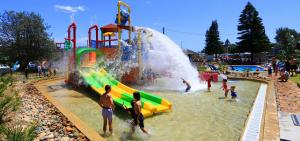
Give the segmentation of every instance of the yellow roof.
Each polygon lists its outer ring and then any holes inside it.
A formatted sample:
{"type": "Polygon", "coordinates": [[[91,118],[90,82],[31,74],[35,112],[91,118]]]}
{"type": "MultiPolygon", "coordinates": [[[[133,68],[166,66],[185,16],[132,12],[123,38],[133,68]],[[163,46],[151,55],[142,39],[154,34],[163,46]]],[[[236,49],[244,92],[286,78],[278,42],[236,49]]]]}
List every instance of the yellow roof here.
{"type": "Polygon", "coordinates": [[[104,36],[114,36],[116,35],[112,32],[107,32],[102,35],[104,36]]]}

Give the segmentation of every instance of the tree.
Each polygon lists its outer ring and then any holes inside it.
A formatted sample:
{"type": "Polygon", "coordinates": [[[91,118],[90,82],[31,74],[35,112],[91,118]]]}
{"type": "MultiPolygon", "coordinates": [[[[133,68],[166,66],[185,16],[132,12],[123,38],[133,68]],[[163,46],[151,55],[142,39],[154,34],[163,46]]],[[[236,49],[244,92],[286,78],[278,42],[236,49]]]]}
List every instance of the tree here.
{"type": "Polygon", "coordinates": [[[224,45],[224,49],[226,53],[236,53],[237,52],[236,49],[236,44],[230,42],[229,39],[226,39],[224,45]]]}
{"type": "Polygon", "coordinates": [[[237,50],[240,52],[250,52],[251,54],[251,60],[253,63],[253,57],[254,53],[257,53],[267,51],[270,49],[270,42],[266,34],[265,33],[265,29],[263,25],[262,20],[259,16],[258,12],[253,5],[249,2],[248,2],[241,14],[239,20],[238,29],[238,33],[239,37],[236,39],[240,40],[237,44],[237,50]]]}
{"type": "Polygon", "coordinates": [[[216,54],[220,54],[224,53],[224,50],[222,46],[222,42],[220,40],[218,28],[218,24],[216,20],[215,20],[213,21],[212,22],[212,23],[210,27],[206,32],[206,45],[204,49],[204,52],[209,55],[216,54]]]}
{"type": "Polygon", "coordinates": [[[55,48],[54,41],[49,37],[51,36],[47,31],[50,27],[44,23],[43,18],[39,15],[35,13],[31,12],[24,12],[6,11],[0,15],[0,48],[4,48],[6,54],[8,55],[11,62],[15,62],[16,60],[20,60],[22,69],[26,66],[29,61],[45,59],[51,59],[55,54],[55,48]]]}
{"type": "Polygon", "coordinates": [[[300,45],[299,44],[300,39],[300,35],[296,30],[287,28],[280,28],[276,30],[276,34],[275,38],[276,42],[275,47],[281,49],[281,55],[284,56],[291,56],[296,55],[295,52],[296,49],[299,49],[300,45]]]}
{"type": "Polygon", "coordinates": [[[229,49],[231,45],[231,44],[229,40],[230,39],[226,39],[225,44],[224,42],[225,53],[229,53],[229,49]]]}

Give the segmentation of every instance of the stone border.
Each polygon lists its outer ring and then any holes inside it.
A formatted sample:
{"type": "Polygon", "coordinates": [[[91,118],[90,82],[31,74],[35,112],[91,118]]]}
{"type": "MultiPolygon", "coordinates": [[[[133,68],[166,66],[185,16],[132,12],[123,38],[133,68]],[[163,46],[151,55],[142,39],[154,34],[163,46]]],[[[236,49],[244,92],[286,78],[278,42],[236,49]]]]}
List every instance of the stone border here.
{"type": "MultiPolygon", "coordinates": [[[[267,89],[266,100],[264,106],[264,111],[261,126],[260,132],[262,132],[262,134],[260,134],[259,140],[264,141],[278,141],[280,140],[279,129],[279,124],[277,108],[276,97],[274,87],[274,82],[271,80],[260,79],[250,78],[243,78],[239,77],[237,78],[233,77],[229,77],[229,79],[240,80],[244,80],[257,82],[264,83],[268,85],[267,89]]],[[[245,125],[246,125],[249,119],[249,117],[248,115],[245,125]]],[[[242,135],[244,134],[245,130],[245,128],[244,127],[242,135]]],[[[253,104],[252,106],[251,110],[252,112],[253,104]]],[[[241,140],[241,139],[242,138],[238,139],[241,140]]],[[[251,114],[250,112],[249,115],[251,114]]]]}
{"type": "Polygon", "coordinates": [[[41,88],[41,85],[47,82],[49,82],[61,79],[63,78],[56,78],[58,79],[54,79],[48,80],[40,81],[34,84],[35,87],[41,92],[44,97],[56,107],[59,111],[75,125],[89,140],[94,141],[105,141],[105,139],[100,136],[96,131],[88,126],[82,121],[78,117],[63,106],[52,97],[48,95],[45,89],[41,88]]]}

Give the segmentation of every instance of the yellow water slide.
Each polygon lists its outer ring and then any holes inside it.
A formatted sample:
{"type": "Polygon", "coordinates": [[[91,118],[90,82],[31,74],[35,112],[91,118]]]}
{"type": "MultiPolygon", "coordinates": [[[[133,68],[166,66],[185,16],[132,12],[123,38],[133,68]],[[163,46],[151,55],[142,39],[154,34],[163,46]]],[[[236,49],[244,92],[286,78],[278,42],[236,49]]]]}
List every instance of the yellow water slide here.
{"type": "Polygon", "coordinates": [[[112,89],[111,93],[115,105],[120,106],[123,104],[130,109],[131,105],[130,103],[133,99],[133,92],[138,92],[141,94],[142,108],[142,113],[144,117],[148,117],[156,113],[170,111],[172,107],[171,103],[165,99],[143,91],[139,91],[135,89],[129,87],[121,83],[115,79],[110,75],[103,69],[97,70],[98,69],[88,68],[90,69],[85,69],[81,71],[80,70],[81,75],[87,84],[89,84],[93,90],[94,90],[100,95],[104,93],[105,91],[104,89],[105,85],[111,85],[112,89]]]}

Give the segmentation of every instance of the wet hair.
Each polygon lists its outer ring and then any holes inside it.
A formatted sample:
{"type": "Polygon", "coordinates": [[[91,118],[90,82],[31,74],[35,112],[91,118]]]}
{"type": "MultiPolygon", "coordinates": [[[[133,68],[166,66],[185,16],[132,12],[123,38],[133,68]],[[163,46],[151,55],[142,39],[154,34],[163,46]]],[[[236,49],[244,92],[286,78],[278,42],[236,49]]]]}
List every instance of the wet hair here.
{"type": "Polygon", "coordinates": [[[108,92],[111,90],[111,86],[109,85],[105,85],[105,91],[108,92]]]}
{"type": "Polygon", "coordinates": [[[134,100],[133,100],[130,102],[133,109],[134,106],[134,100]]]}
{"type": "Polygon", "coordinates": [[[134,99],[139,100],[140,100],[140,93],[138,92],[134,92],[133,95],[134,99]]]}

